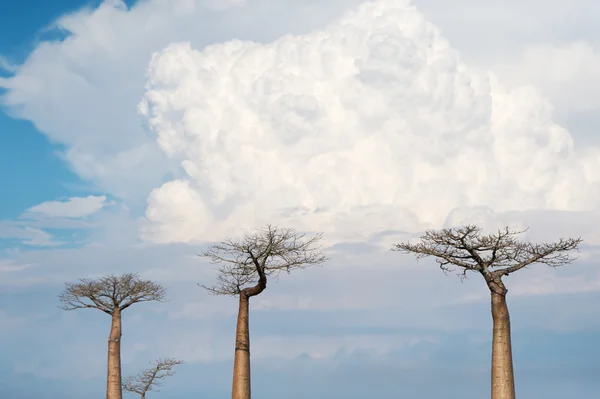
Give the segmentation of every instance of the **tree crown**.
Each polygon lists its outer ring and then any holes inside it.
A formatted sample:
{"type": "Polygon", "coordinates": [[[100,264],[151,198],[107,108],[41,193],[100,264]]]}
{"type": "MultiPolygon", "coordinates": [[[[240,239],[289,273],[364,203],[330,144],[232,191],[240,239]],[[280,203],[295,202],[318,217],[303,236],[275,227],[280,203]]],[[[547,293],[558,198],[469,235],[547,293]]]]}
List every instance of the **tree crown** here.
{"type": "Polygon", "coordinates": [[[143,396],[150,391],[159,391],[158,388],[162,387],[162,380],[170,376],[174,375],[174,366],[184,363],[183,361],[172,358],[162,358],[150,363],[152,367],[145,369],[135,376],[130,376],[124,379],[122,383],[122,387],[124,391],[136,393],[143,396]]]}
{"type": "Polygon", "coordinates": [[[123,310],[136,303],[142,302],[155,301],[163,302],[166,301],[166,289],[159,284],[148,280],[141,280],[137,274],[129,273],[119,275],[110,275],[97,279],[90,279],[82,278],[76,283],[66,283],[64,292],[58,297],[62,305],[60,307],[65,310],[71,310],[83,308],[90,308],[97,309],[112,315],[115,310],[123,310]]]}
{"type": "Polygon", "coordinates": [[[469,225],[462,227],[427,231],[420,238],[420,242],[415,244],[407,243],[395,244],[392,250],[407,254],[414,254],[418,259],[433,255],[443,271],[451,271],[453,266],[457,266],[463,269],[461,276],[465,276],[468,271],[475,271],[498,277],[508,275],[532,264],[539,263],[554,267],[561,266],[572,262],[577,258],[568,253],[574,250],[578,250],[578,245],[582,242],[582,238],[560,238],[557,242],[547,243],[533,243],[521,241],[516,237],[525,231],[512,231],[508,227],[491,234],[481,234],[482,229],[475,225],[469,225]]]}
{"type": "Polygon", "coordinates": [[[259,294],[266,286],[266,276],[278,276],[281,271],[289,272],[315,265],[319,265],[327,260],[318,243],[322,238],[322,234],[307,236],[292,229],[274,227],[268,224],[265,228],[261,229],[238,240],[228,239],[218,244],[213,245],[199,255],[208,258],[213,263],[218,265],[217,283],[211,287],[201,286],[216,295],[237,295],[241,293],[245,286],[251,283],[257,283],[253,290],[246,288],[248,296],[259,294]]]}

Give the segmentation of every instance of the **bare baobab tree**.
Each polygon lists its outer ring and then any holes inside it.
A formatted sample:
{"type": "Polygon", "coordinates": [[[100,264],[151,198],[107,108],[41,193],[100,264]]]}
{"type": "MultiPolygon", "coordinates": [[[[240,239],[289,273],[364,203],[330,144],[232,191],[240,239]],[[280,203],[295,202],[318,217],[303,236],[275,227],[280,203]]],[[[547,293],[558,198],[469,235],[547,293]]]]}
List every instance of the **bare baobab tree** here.
{"type": "Polygon", "coordinates": [[[239,307],[237,323],[232,390],[232,399],[251,399],[250,368],[249,309],[249,299],[261,293],[266,289],[268,276],[276,277],[283,271],[288,272],[320,264],[327,260],[318,243],[322,237],[321,233],[308,237],[291,229],[282,229],[268,225],[267,227],[236,241],[230,239],[212,246],[200,256],[209,258],[213,263],[218,264],[217,284],[211,287],[202,286],[213,294],[239,296],[239,307]]]}
{"type": "Polygon", "coordinates": [[[507,228],[496,233],[487,235],[481,234],[481,228],[473,225],[463,227],[425,232],[418,244],[405,243],[395,244],[392,249],[406,254],[415,254],[417,259],[430,256],[435,257],[442,270],[451,271],[454,266],[462,269],[460,275],[463,279],[469,271],[479,273],[484,279],[490,291],[493,327],[491,379],[491,399],[515,399],[515,392],[511,340],[510,318],[506,300],[507,290],[502,279],[528,266],[536,263],[557,267],[571,263],[575,258],[569,252],[577,249],[582,240],[578,238],[562,238],[555,242],[537,244],[519,241],[516,237],[525,231],[512,231],[507,228]]]}
{"type": "Polygon", "coordinates": [[[183,361],[172,358],[162,358],[150,363],[152,367],[145,369],[135,376],[130,376],[124,379],[122,385],[123,391],[140,394],[140,399],[146,399],[146,393],[150,391],[159,391],[158,387],[162,387],[162,380],[174,374],[174,366],[184,363],[183,361]]]}
{"type": "Polygon", "coordinates": [[[122,399],[121,360],[120,356],[122,329],[121,316],[123,311],[134,304],[143,302],[156,301],[164,302],[166,290],[160,285],[154,282],[140,279],[137,274],[128,273],[119,276],[111,275],[97,279],[81,279],[76,283],[66,283],[64,291],[59,297],[61,308],[68,311],[85,308],[96,309],[110,315],[112,319],[108,345],[107,384],[106,399],[122,399]]]}

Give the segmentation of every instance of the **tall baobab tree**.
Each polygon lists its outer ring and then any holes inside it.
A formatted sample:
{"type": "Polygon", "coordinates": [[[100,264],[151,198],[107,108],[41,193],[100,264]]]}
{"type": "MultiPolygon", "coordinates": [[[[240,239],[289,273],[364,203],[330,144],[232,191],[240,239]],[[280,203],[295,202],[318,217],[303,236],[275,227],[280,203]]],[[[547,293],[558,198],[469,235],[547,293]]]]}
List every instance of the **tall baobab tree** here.
{"type": "Polygon", "coordinates": [[[211,287],[201,286],[213,294],[239,296],[239,307],[237,323],[232,390],[232,399],[251,399],[250,366],[249,311],[249,301],[251,297],[258,295],[266,289],[268,276],[276,277],[283,271],[288,272],[320,264],[327,260],[318,243],[322,238],[321,233],[309,237],[292,230],[268,226],[239,240],[230,239],[212,246],[200,255],[209,259],[218,266],[217,283],[211,287]]]}
{"type": "Polygon", "coordinates": [[[407,254],[415,254],[417,259],[430,256],[434,256],[443,271],[452,271],[454,266],[462,269],[461,278],[465,277],[468,272],[477,272],[484,278],[491,295],[491,310],[493,322],[492,358],[491,375],[491,399],[515,399],[515,392],[511,342],[510,318],[506,300],[507,289],[504,284],[503,278],[528,266],[536,263],[554,267],[566,265],[576,259],[569,252],[577,249],[582,240],[578,238],[562,238],[555,242],[537,244],[518,240],[517,236],[525,231],[512,231],[508,228],[486,235],[481,233],[481,229],[473,224],[463,227],[433,231],[426,231],[418,244],[404,243],[395,244],[392,250],[407,254]]]}
{"type": "Polygon", "coordinates": [[[152,367],[145,369],[135,376],[130,376],[124,379],[122,385],[123,391],[140,394],[140,399],[145,399],[147,392],[160,390],[158,388],[162,387],[162,380],[170,376],[174,375],[174,366],[184,363],[183,361],[172,358],[162,358],[150,363],[152,367]]]}
{"type": "Polygon", "coordinates": [[[97,309],[111,316],[112,321],[108,342],[107,384],[106,399],[122,399],[121,360],[120,354],[121,350],[122,325],[121,318],[122,312],[133,304],[152,301],[164,302],[166,290],[161,285],[154,282],[140,279],[137,274],[126,273],[118,276],[111,275],[97,279],[81,279],[76,283],[66,283],[64,292],[59,296],[62,309],[69,311],[82,308],[97,309]]]}

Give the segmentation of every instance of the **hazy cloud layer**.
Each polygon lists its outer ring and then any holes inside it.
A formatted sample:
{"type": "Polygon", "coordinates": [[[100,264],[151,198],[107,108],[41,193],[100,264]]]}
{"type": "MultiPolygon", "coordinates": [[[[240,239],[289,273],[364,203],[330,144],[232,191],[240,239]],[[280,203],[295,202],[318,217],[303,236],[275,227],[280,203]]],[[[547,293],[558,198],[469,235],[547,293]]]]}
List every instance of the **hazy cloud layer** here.
{"type": "MultiPolygon", "coordinates": [[[[477,334],[461,332],[441,336],[438,344],[420,344],[379,355],[361,351],[340,351],[332,358],[319,359],[303,356],[290,360],[273,358],[257,359],[253,362],[253,393],[267,399],[316,397],[361,399],[372,397],[391,399],[399,396],[433,398],[442,396],[449,399],[477,399],[489,393],[489,361],[483,350],[488,342],[477,342],[477,334]]],[[[525,356],[519,356],[521,367],[516,367],[517,393],[530,398],[561,399],[567,397],[591,397],[598,388],[596,357],[599,353],[592,334],[542,334],[536,331],[515,336],[514,347],[525,356]],[[563,346],[556,347],[556,342],[566,342],[563,346]]],[[[105,384],[101,375],[104,367],[98,367],[98,375],[79,379],[86,382],[78,386],[71,383],[69,378],[49,378],[48,366],[23,364],[21,371],[12,378],[19,388],[7,391],[10,398],[42,397],[52,399],[78,399],[92,392],[101,392],[105,384]],[[43,381],[43,391],[36,386],[32,381],[43,381]]],[[[187,399],[197,397],[227,397],[230,383],[231,361],[213,361],[183,364],[161,390],[162,395],[187,399]]],[[[123,373],[130,374],[147,365],[147,359],[155,353],[139,351],[133,360],[124,361],[123,373]]],[[[81,355],[79,372],[90,366],[81,355]]],[[[73,368],[63,370],[72,379],[73,368]]]]}

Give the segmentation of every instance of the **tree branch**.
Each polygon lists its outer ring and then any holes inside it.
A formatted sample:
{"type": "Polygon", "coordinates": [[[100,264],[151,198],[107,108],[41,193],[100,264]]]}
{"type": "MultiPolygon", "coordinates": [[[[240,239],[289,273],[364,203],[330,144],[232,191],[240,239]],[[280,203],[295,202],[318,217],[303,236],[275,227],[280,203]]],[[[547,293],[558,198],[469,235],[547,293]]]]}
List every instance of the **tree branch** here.
{"type": "Polygon", "coordinates": [[[277,277],[281,271],[289,272],[293,270],[321,264],[327,260],[318,243],[322,238],[322,233],[310,237],[296,232],[292,229],[284,229],[267,225],[266,227],[246,236],[239,240],[229,238],[222,242],[211,246],[199,256],[208,258],[212,263],[217,264],[217,283],[211,287],[200,285],[212,294],[219,295],[240,295],[243,291],[246,296],[256,296],[265,289],[268,275],[277,277]],[[244,287],[253,283],[253,287],[244,287]]]}
{"type": "Polygon", "coordinates": [[[122,383],[122,387],[124,391],[136,393],[143,396],[150,391],[159,391],[158,388],[162,387],[162,380],[170,376],[174,375],[174,366],[185,363],[183,361],[172,358],[162,358],[150,363],[153,366],[142,371],[138,375],[125,378],[122,383]]]}
{"type": "Polygon", "coordinates": [[[558,242],[553,243],[535,244],[530,244],[527,251],[523,251],[518,258],[518,263],[500,270],[498,270],[498,274],[503,276],[508,275],[535,263],[540,263],[552,267],[557,267],[572,263],[577,258],[567,253],[574,250],[578,252],[578,246],[583,240],[579,238],[575,239],[572,238],[568,239],[561,238],[558,242]]]}
{"type": "Polygon", "coordinates": [[[135,303],[151,301],[158,301],[162,302],[166,301],[166,291],[160,284],[150,281],[139,279],[137,274],[128,273],[119,276],[111,275],[94,280],[90,279],[79,279],[79,283],[66,283],[64,292],[59,295],[60,307],[65,310],[72,310],[84,308],[91,308],[100,310],[108,314],[112,315],[115,309],[123,310],[135,303]]]}
{"type": "Polygon", "coordinates": [[[541,263],[553,267],[561,266],[572,262],[577,258],[568,253],[577,250],[582,238],[561,238],[558,242],[537,244],[519,241],[516,237],[525,231],[511,231],[508,227],[493,234],[481,235],[481,229],[473,224],[462,227],[436,231],[430,230],[420,237],[420,242],[416,244],[404,243],[393,244],[392,250],[415,255],[417,259],[430,256],[435,257],[443,271],[451,270],[448,265],[452,265],[462,268],[461,278],[465,278],[467,271],[477,271],[491,278],[500,278],[535,263],[541,263]]]}

